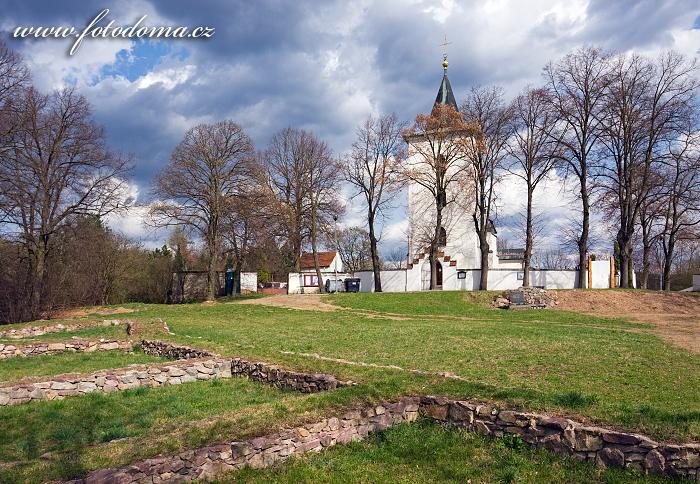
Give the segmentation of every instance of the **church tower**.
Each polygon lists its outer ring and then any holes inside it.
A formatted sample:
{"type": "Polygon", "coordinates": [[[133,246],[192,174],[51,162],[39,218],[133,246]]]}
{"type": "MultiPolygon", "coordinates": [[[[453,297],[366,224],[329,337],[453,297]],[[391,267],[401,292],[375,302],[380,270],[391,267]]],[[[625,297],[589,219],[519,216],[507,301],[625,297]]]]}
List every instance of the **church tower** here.
{"type": "MultiPolygon", "coordinates": [[[[467,290],[478,289],[478,277],[473,278],[474,270],[480,268],[480,255],[478,238],[473,219],[474,200],[470,198],[468,184],[456,182],[449,185],[444,196],[446,201],[442,213],[442,221],[438,240],[437,265],[437,289],[462,289],[467,290]]],[[[424,186],[419,183],[410,182],[408,188],[409,244],[410,263],[409,271],[414,273],[414,277],[420,277],[420,290],[427,290],[430,286],[430,264],[429,260],[430,242],[434,238],[436,222],[436,197],[424,186]]],[[[440,105],[450,106],[459,113],[459,109],[447,73],[449,63],[445,54],[442,61],[443,74],[433,107],[440,105]]],[[[427,151],[419,143],[426,143],[425,138],[414,136],[406,138],[408,145],[409,165],[420,166],[420,161],[427,151]]],[[[453,170],[467,172],[466,161],[460,161],[453,170]]],[[[490,235],[489,245],[495,249],[497,245],[494,229],[490,235]]],[[[462,131],[446,137],[445,142],[449,143],[456,136],[466,136],[462,131]]],[[[496,268],[498,261],[495,253],[489,267],[496,268]]]]}

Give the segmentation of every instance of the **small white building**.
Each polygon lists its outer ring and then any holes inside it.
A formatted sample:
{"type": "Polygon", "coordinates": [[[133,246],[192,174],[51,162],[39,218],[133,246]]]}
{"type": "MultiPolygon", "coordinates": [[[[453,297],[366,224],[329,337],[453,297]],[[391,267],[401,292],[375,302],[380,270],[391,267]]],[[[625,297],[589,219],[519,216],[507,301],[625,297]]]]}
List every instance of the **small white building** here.
{"type": "MultiPolygon", "coordinates": [[[[307,252],[303,252],[300,261],[300,273],[290,273],[288,277],[288,294],[301,293],[319,293],[319,282],[316,270],[313,253],[307,252]]],[[[349,275],[343,272],[343,264],[339,254],[333,250],[326,252],[317,252],[318,261],[321,274],[323,281],[336,276],[340,279],[343,279],[349,275]]]]}
{"type": "Polygon", "coordinates": [[[700,292],[700,274],[697,274],[693,275],[693,291],[697,291],[700,292]]]}

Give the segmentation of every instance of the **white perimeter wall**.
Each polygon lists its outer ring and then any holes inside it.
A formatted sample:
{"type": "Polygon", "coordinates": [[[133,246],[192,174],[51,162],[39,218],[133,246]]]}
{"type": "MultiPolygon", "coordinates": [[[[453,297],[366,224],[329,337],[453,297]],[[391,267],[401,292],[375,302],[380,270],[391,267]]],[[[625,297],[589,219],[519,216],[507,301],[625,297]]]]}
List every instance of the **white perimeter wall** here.
{"type": "Polygon", "coordinates": [[[240,276],[240,281],[241,291],[246,290],[253,292],[257,292],[257,273],[253,272],[242,272],[240,276]]]}
{"type": "Polygon", "coordinates": [[[591,261],[591,278],[592,288],[602,289],[603,288],[610,288],[610,260],[599,260],[591,261]]]}
{"type": "MultiPolygon", "coordinates": [[[[416,266],[411,270],[381,271],[382,288],[383,292],[394,292],[417,291],[425,290],[421,275],[420,266],[416,266]]],[[[572,289],[577,287],[578,272],[573,270],[562,271],[550,270],[531,270],[531,286],[541,286],[554,289],[572,289]]],[[[462,290],[469,291],[478,290],[480,279],[480,270],[467,270],[465,279],[459,279],[455,267],[443,266],[443,290],[462,290]]],[[[518,280],[518,270],[493,269],[489,271],[488,290],[498,290],[515,289],[522,286],[522,280],[518,280]]],[[[363,271],[354,273],[361,281],[360,292],[374,292],[373,272],[369,271],[363,271]]]]}
{"type": "Polygon", "coordinates": [[[700,291],[700,274],[695,274],[697,275],[693,275],[693,291],[700,291]]]}

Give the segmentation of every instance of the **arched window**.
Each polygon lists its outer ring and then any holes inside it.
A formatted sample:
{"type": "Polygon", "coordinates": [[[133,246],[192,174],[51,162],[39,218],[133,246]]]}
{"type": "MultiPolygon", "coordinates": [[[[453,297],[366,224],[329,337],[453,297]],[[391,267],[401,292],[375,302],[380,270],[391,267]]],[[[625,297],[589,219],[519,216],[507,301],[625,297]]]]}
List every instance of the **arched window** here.
{"type": "Polygon", "coordinates": [[[446,231],[444,227],[441,227],[439,232],[438,245],[439,246],[446,246],[447,244],[447,236],[446,231]]]}

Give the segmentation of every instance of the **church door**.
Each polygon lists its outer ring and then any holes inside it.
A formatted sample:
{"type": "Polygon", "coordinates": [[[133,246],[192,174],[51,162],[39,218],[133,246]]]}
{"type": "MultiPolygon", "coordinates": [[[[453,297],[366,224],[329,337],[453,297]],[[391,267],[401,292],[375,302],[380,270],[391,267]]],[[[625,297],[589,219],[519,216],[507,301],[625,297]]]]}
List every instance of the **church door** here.
{"type": "Polygon", "coordinates": [[[443,280],[443,271],[441,263],[438,261],[436,261],[436,289],[440,289],[442,288],[443,280]]]}

